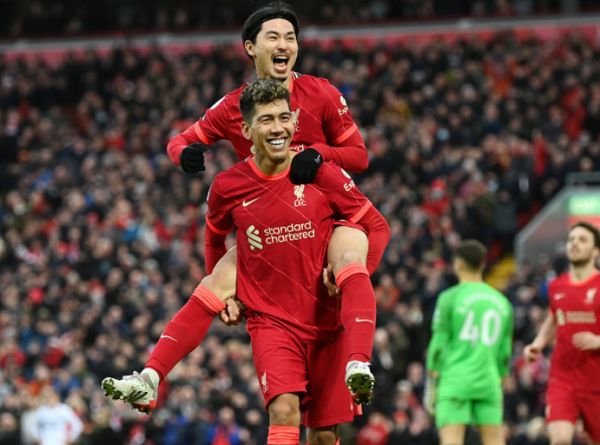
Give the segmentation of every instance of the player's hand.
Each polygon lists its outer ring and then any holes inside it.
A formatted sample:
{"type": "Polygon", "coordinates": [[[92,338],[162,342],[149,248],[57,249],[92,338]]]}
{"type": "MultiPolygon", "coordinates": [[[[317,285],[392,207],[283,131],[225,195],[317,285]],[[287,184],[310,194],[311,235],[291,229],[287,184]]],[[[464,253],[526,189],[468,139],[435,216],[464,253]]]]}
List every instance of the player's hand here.
{"type": "Polygon", "coordinates": [[[536,361],[540,359],[542,355],[542,348],[535,344],[536,343],[532,343],[530,344],[525,346],[523,353],[524,356],[528,362],[532,362],[536,361]]]}
{"type": "Polygon", "coordinates": [[[430,415],[435,416],[435,407],[437,395],[437,378],[430,376],[426,379],[424,392],[423,397],[423,404],[425,409],[430,415]]]}
{"type": "Polygon", "coordinates": [[[335,284],[335,278],[333,274],[333,268],[331,264],[327,264],[329,265],[323,269],[323,283],[327,289],[329,297],[336,297],[340,295],[341,291],[335,284]]]}
{"type": "Polygon", "coordinates": [[[573,345],[578,349],[583,351],[600,349],[600,336],[595,335],[590,332],[586,331],[584,332],[579,332],[573,335],[572,340],[573,345]]]}
{"type": "Polygon", "coordinates": [[[308,148],[296,154],[292,159],[290,170],[290,178],[293,184],[307,184],[313,182],[319,168],[323,162],[323,157],[318,151],[313,148],[308,148]]]}
{"type": "Polygon", "coordinates": [[[226,308],[219,313],[219,317],[222,322],[228,326],[235,326],[241,323],[243,318],[243,314],[245,307],[241,301],[236,298],[229,298],[226,302],[226,308]]]}
{"type": "Polygon", "coordinates": [[[208,149],[206,146],[200,143],[194,143],[184,148],[180,155],[180,165],[183,171],[187,173],[196,173],[205,170],[204,158],[204,154],[208,149]]]}

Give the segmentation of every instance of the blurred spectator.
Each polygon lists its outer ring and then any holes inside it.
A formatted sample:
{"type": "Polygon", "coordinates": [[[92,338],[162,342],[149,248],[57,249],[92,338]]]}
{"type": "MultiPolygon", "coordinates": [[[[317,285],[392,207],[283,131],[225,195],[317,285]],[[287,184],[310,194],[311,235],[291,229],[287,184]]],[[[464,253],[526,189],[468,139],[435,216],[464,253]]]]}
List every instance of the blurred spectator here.
{"type": "Polygon", "coordinates": [[[76,441],[80,435],[83,429],[83,424],[75,412],[67,404],[61,403],[58,395],[51,387],[47,387],[42,390],[41,397],[41,404],[36,410],[31,425],[33,428],[32,435],[35,439],[36,443],[42,445],[62,445],[76,441]]]}
{"type": "MultiPolygon", "coordinates": [[[[7,1],[1,24],[1,35],[12,37],[28,36],[73,35],[128,30],[135,32],[152,31],[187,31],[199,28],[208,29],[239,28],[254,6],[242,0],[223,0],[213,3],[200,2],[195,4],[180,0],[165,3],[157,0],[147,0],[142,8],[137,2],[108,0],[103,3],[85,3],[76,8],[68,0],[63,0],[47,3],[41,0],[29,0],[17,5],[7,1]]],[[[313,0],[307,0],[296,6],[304,22],[343,25],[417,19],[452,18],[468,16],[501,16],[558,13],[576,13],[582,10],[598,10],[598,6],[592,0],[553,2],[538,0],[470,0],[458,2],[441,2],[430,0],[404,0],[400,2],[391,0],[352,0],[324,4],[313,0]]]]}

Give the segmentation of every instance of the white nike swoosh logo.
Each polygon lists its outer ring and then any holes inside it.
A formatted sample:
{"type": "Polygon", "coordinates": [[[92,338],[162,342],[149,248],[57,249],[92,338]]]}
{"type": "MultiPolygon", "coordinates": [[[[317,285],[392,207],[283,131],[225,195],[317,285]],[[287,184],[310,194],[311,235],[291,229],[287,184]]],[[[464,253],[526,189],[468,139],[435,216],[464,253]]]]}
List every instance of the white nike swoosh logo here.
{"type": "Polygon", "coordinates": [[[245,207],[249,206],[251,204],[260,198],[261,197],[257,197],[257,198],[247,201],[244,200],[242,203],[242,206],[245,207]]]}
{"type": "Polygon", "coordinates": [[[565,297],[566,296],[565,293],[557,293],[555,296],[555,300],[559,300],[565,297]]]}
{"type": "Polygon", "coordinates": [[[359,323],[363,323],[367,322],[368,323],[375,324],[373,320],[356,317],[355,320],[355,322],[359,323]]]}
{"type": "Polygon", "coordinates": [[[178,342],[178,340],[173,337],[166,335],[164,335],[164,334],[160,336],[161,339],[164,338],[170,339],[176,342],[178,342]]]}

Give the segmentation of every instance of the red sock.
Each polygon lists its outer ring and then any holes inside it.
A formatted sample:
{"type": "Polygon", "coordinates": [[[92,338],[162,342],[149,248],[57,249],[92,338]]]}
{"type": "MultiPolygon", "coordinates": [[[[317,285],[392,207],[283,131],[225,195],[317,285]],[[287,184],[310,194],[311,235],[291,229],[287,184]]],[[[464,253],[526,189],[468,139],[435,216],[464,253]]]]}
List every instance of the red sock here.
{"type": "Polygon", "coordinates": [[[226,307],[210,290],[199,284],[188,301],[175,315],[168,323],[150,356],[145,366],[155,369],[162,379],[167,376],[174,366],[199,345],[204,338],[214,318],[214,316],[226,307]]]}
{"type": "Polygon", "coordinates": [[[336,276],[336,283],[342,293],[341,319],[348,339],[349,351],[349,360],[357,360],[370,363],[372,353],[373,341],[376,325],[376,305],[374,292],[367,269],[359,264],[350,264],[341,269],[336,276]]]}
{"type": "Polygon", "coordinates": [[[277,425],[270,425],[268,432],[267,445],[298,445],[299,443],[300,431],[299,427],[277,425]]]}

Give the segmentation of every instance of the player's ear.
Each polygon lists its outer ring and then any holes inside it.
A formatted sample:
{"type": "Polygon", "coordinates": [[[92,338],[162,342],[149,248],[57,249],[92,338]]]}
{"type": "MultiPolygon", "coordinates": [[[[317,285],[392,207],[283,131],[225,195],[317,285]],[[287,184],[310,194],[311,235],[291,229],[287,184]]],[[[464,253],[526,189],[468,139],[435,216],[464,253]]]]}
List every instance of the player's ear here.
{"type": "Polygon", "coordinates": [[[252,135],[251,128],[250,124],[245,121],[242,121],[241,128],[243,136],[248,140],[250,140],[252,139],[252,135]]]}
{"type": "Polygon", "coordinates": [[[255,54],[255,47],[254,43],[250,40],[246,40],[244,43],[244,47],[247,53],[250,57],[254,58],[255,54]]]}

